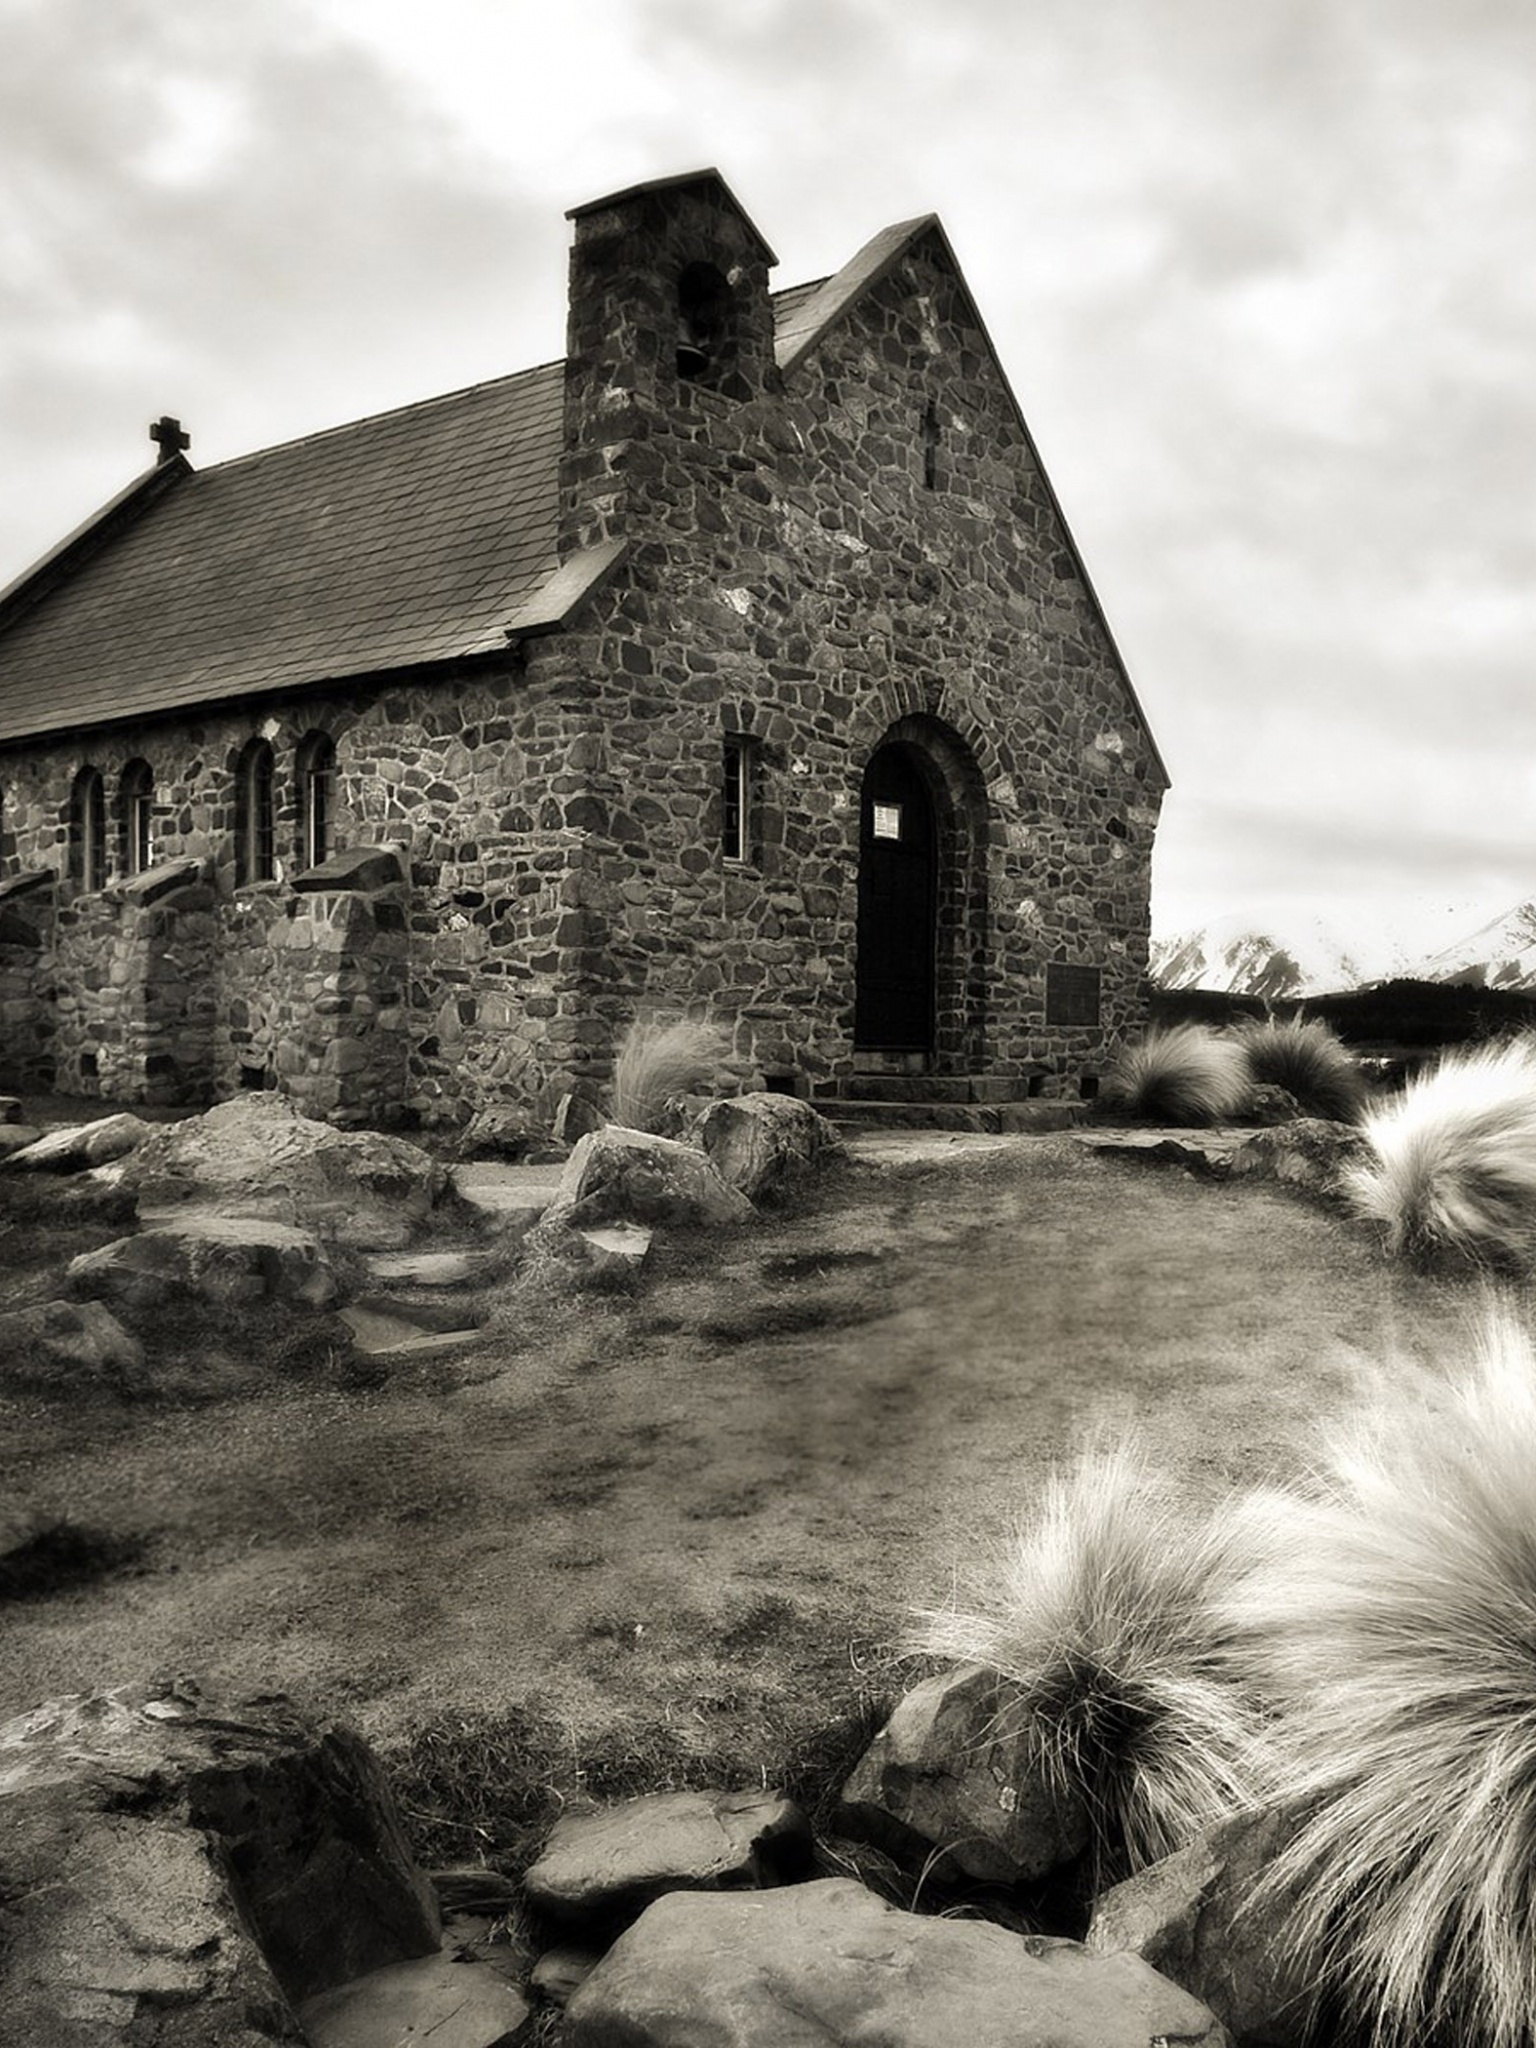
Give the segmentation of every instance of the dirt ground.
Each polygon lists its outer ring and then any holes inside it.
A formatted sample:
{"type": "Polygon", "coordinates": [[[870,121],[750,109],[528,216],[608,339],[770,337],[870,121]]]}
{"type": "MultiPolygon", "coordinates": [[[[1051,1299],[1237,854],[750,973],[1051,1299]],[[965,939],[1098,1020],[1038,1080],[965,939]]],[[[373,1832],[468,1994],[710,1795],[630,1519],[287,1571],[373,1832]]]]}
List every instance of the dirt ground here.
{"type": "Polygon", "coordinates": [[[931,1158],[837,1168],[803,1208],[729,1233],[661,1246],[639,1293],[509,1303],[505,1336],[369,1385],[298,1375],[209,1401],[4,1398],[4,1497],[121,1539],[125,1563],[84,1585],[0,1609],[0,1716],[52,1695],[177,1670],[234,1691],[278,1689],[337,1708],[386,1745],[426,1722],[534,1704],[573,1728],[664,1723],[684,1740],[737,1727],[749,1742],[755,1700],[809,1672],[882,1670],[912,1608],[946,1600],[1027,1507],[1044,1467],[1094,1421],[1137,1422],[1191,1485],[1223,1485],[1295,1466],[1316,1423],[1345,1399],[1360,1354],[1457,1341],[1470,1295],[1390,1268],[1365,1232],[1273,1186],[1200,1183],[1177,1170],[1103,1161],[1066,1136],[936,1145],[931,1158]]]}

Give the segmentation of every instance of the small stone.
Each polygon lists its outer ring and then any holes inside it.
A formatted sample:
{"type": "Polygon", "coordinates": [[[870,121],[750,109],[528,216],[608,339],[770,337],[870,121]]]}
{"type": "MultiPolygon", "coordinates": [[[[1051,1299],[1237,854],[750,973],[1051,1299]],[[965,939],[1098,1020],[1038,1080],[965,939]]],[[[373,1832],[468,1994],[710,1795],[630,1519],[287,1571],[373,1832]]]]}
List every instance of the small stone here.
{"type": "Polygon", "coordinates": [[[117,1384],[140,1373],[146,1361],[143,1346],[99,1300],[55,1300],[0,1315],[0,1378],[10,1383],[54,1386],[82,1378],[117,1384]]]}
{"type": "Polygon", "coordinates": [[[647,1903],[671,1890],[772,1885],[809,1858],[809,1833],[803,1816],[793,1803],[775,1794],[680,1792],[636,1798],[602,1810],[562,1817],[526,1878],[527,1899],[538,1909],[566,1921],[603,1922],[633,1918],[647,1903]]]}
{"type": "Polygon", "coordinates": [[[530,2006],[497,1970],[453,1955],[440,1954],[392,1964],[302,2002],[297,2013],[311,2048],[391,2048],[416,2041],[434,2048],[502,2048],[529,2017],[530,2006]]]}
{"type": "Polygon", "coordinates": [[[537,1996],[549,2004],[563,2008],[591,1974],[601,1960],[602,1950],[567,1944],[552,1948],[539,1957],[530,1976],[530,1987],[537,1996]]]}

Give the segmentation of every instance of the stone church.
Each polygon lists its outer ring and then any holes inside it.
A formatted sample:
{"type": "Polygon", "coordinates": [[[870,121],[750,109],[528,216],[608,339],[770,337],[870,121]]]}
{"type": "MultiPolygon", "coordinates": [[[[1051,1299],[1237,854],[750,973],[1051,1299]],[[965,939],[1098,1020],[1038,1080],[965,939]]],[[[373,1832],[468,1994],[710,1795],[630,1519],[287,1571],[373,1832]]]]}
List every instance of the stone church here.
{"type": "Polygon", "coordinates": [[[1091,1095],[1115,1044],[1143,1022],[1151,847],[1166,777],[1110,630],[943,229],[933,215],[885,229],[829,279],[771,292],[772,250],[712,169],[633,188],[574,209],[566,359],[199,470],[172,419],[155,428],[160,460],[0,597],[0,1085],[175,1104],[275,1086],[330,1120],[449,1125],[498,1102],[545,1116],[565,1094],[600,1101],[618,1039],[635,1015],[689,1013],[722,1026],[741,1081],[821,1097],[887,1074],[953,1099],[1091,1095]]]}

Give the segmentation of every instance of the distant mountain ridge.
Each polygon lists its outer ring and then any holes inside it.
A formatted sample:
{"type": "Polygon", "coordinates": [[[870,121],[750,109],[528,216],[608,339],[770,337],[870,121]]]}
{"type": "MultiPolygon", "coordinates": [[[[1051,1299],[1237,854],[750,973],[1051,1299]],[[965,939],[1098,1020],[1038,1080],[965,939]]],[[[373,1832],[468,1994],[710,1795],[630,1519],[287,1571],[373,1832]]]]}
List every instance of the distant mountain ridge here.
{"type": "Polygon", "coordinates": [[[1463,939],[1428,954],[1413,955],[1387,942],[1364,946],[1346,940],[1320,920],[1268,930],[1232,920],[1152,941],[1151,980],[1168,991],[1197,989],[1274,1000],[1338,993],[1392,978],[1519,991],[1536,991],[1536,900],[1530,900],[1489,921],[1463,939]]]}

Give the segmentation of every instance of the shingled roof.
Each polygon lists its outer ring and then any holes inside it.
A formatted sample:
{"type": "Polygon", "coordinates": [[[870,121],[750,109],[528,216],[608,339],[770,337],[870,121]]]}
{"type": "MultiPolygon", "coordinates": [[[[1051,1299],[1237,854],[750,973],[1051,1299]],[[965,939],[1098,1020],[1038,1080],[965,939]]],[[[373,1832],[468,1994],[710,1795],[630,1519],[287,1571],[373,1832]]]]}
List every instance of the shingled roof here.
{"type": "Polygon", "coordinates": [[[564,367],[558,362],[182,476],[68,577],[65,588],[28,605],[26,582],[14,589],[12,624],[0,613],[0,736],[10,737],[472,654],[505,645],[508,620],[553,567],[564,367]]]}

